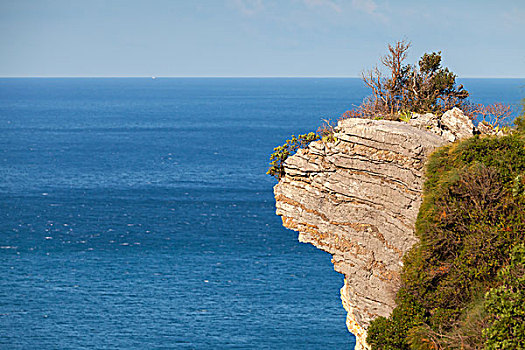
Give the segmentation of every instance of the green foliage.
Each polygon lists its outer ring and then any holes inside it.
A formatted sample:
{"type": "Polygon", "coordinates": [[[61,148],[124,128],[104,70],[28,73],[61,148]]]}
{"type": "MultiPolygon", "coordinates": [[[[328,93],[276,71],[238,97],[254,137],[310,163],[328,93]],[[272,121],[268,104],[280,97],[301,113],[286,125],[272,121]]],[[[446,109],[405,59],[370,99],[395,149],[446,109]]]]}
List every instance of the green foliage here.
{"type": "Polygon", "coordinates": [[[307,134],[298,135],[296,138],[293,134],[292,138],[286,141],[286,143],[281,146],[276,147],[270,157],[270,166],[267,172],[267,174],[279,179],[285,174],[284,167],[284,163],[289,156],[295,154],[298,149],[306,147],[310,142],[318,140],[319,136],[315,132],[311,132],[307,134]]]}
{"type": "Polygon", "coordinates": [[[519,116],[514,120],[514,124],[516,128],[516,131],[520,133],[525,133],[525,98],[523,98],[521,103],[522,105],[522,110],[520,116],[519,116]]]}
{"type": "Polygon", "coordinates": [[[520,115],[522,116],[518,116],[514,121],[514,124],[516,128],[517,131],[522,133],[525,132],[525,115],[520,115]]]}
{"type": "Polygon", "coordinates": [[[399,120],[404,122],[407,123],[411,120],[412,116],[412,113],[409,111],[402,111],[398,112],[399,116],[399,120]]]}
{"type": "Polygon", "coordinates": [[[408,331],[413,328],[424,324],[424,311],[413,299],[412,302],[407,302],[405,308],[395,308],[390,318],[380,317],[372,322],[368,329],[367,342],[373,349],[384,350],[400,350],[409,349],[409,345],[406,336],[408,331]]]}
{"type": "Polygon", "coordinates": [[[449,109],[462,106],[469,94],[462,85],[456,86],[456,75],[441,65],[442,60],[441,52],[425,53],[416,65],[405,64],[410,44],[404,41],[400,41],[388,47],[389,53],[380,60],[386,73],[377,67],[363,74],[363,79],[366,85],[372,89],[372,95],[359,107],[369,114],[381,114],[392,116],[401,111],[410,111],[418,113],[432,112],[437,113],[442,113],[449,109]]]}
{"type": "Polygon", "coordinates": [[[469,96],[468,91],[464,90],[462,85],[456,86],[456,75],[447,68],[441,67],[441,52],[434,52],[430,54],[424,54],[419,61],[419,72],[414,67],[412,86],[412,91],[409,90],[408,98],[414,111],[423,111],[442,112],[454,106],[460,106],[463,100],[469,96]]]}
{"type": "Polygon", "coordinates": [[[334,136],[335,130],[335,125],[329,120],[323,120],[323,124],[318,128],[317,133],[311,132],[307,134],[298,135],[296,138],[293,134],[291,139],[285,141],[287,142],[281,146],[276,147],[270,157],[270,166],[266,174],[273,176],[278,180],[285,175],[284,163],[288,157],[296,153],[298,149],[307,147],[311,141],[321,140],[324,142],[336,142],[336,137],[334,136]]]}
{"type": "Polygon", "coordinates": [[[486,295],[486,299],[485,306],[490,315],[491,326],[486,329],[482,332],[486,339],[486,349],[491,350],[510,349],[525,349],[525,244],[517,244],[513,249],[511,253],[510,264],[501,269],[498,275],[498,281],[501,285],[490,290],[486,295]]]}
{"type": "Polygon", "coordinates": [[[514,197],[522,195],[524,191],[525,187],[525,176],[521,175],[518,175],[514,178],[512,186],[512,194],[514,197]]]}
{"type": "MultiPolygon", "coordinates": [[[[430,158],[427,164],[427,180],[424,191],[424,198],[416,224],[416,233],[421,242],[405,255],[402,276],[402,286],[397,295],[397,306],[390,318],[374,320],[370,326],[368,340],[374,349],[451,349],[455,348],[478,349],[483,347],[482,329],[488,327],[490,319],[498,319],[491,308],[487,314],[480,295],[496,285],[499,270],[506,265],[511,248],[522,241],[525,230],[525,181],[525,136],[517,133],[508,136],[498,137],[472,138],[461,143],[438,149],[430,158]],[[412,313],[414,308],[418,310],[417,317],[402,318],[398,316],[412,313]]],[[[521,303],[521,312],[524,312],[525,303],[521,303]]]]}

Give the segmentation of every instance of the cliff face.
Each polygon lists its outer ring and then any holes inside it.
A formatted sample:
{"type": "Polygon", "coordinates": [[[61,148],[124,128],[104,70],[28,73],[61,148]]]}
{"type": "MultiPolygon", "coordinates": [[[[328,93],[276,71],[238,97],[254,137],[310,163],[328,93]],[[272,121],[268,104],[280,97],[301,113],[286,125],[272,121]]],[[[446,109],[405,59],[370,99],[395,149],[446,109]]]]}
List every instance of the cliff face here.
{"type": "Polygon", "coordinates": [[[341,298],[348,315],[347,322],[348,329],[357,337],[356,349],[366,349],[366,330],[370,321],[377,316],[388,316],[395,305],[394,300],[399,284],[399,275],[402,265],[402,256],[417,240],[414,234],[414,226],[421,202],[424,166],[427,156],[436,148],[450,141],[472,135],[474,129],[472,123],[457,110],[447,112],[449,121],[444,117],[439,119],[430,114],[413,116],[409,124],[384,120],[348,119],[339,122],[335,136],[338,141],[326,143],[321,141],[313,142],[307,147],[288,159],[285,164],[285,175],[274,188],[277,212],[282,218],[284,226],[299,232],[299,240],[313,245],[331,254],[335,270],[344,274],[344,285],[341,289],[341,298]]]}

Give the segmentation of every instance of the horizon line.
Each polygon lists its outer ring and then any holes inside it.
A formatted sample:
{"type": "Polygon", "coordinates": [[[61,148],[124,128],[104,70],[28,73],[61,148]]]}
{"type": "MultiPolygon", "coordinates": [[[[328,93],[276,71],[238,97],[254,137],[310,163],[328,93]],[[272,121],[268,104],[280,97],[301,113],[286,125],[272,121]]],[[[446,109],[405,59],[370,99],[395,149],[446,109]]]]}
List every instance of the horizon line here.
{"type": "MultiPolygon", "coordinates": [[[[182,78],[221,78],[230,79],[234,78],[245,79],[249,78],[252,79],[256,78],[259,79],[286,78],[292,78],[296,79],[299,78],[336,79],[363,79],[358,76],[318,76],[314,75],[310,76],[154,76],[141,75],[121,76],[107,76],[103,75],[87,76],[49,76],[0,76],[0,79],[12,79],[35,78],[44,79],[48,78],[52,79],[61,78],[67,78],[71,79],[78,78],[140,78],[149,79],[182,78]]],[[[462,77],[456,77],[456,79],[525,79],[525,77],[492,76],[466,76],[462,77]]]]}

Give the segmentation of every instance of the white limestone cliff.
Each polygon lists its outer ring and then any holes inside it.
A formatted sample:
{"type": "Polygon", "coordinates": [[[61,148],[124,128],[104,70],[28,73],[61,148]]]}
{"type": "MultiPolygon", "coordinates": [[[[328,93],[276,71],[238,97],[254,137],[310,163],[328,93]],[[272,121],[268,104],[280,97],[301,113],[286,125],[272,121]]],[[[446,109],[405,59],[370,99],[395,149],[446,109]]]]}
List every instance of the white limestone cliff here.
{"type": "Polygon", "coordinates": [[[281,215],[284,226],[299,232],[299,240],[313,245],[331,254],[335,270],[344,275],[344,285],[341,289],[342,304],[347,311],[347,327],[357,338],[356,349],[368,349],[366,342],[366,330],[371,320],[378,316],[388,316],[395,306],[394,298],[398,288],[403,255],[417,242],[414,232],[414,226],[421,202],[425,162],[430,153],[437,147],[456,140],[472,136],[475,131],[473,124],[459,109],[454,109],[439,118],[431,114],[414,114],[408,123],[382,120],[358,119],[341,120],[336,128],[336,142],[315,141],[285,161],[285,174],[274,188],[277,215],[281,215]]]}

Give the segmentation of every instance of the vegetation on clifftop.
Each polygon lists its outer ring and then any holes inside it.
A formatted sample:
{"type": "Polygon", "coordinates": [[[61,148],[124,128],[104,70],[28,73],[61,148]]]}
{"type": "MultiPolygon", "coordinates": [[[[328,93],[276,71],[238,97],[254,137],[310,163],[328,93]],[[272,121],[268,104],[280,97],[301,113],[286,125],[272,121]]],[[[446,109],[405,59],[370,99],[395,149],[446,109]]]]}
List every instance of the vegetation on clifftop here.
{"type": "Polygon", "coordinates": [[[289,156],[294,154],[300,148],[304,148],[311,142],[319,139],[319,137],[316,133],[310,132],[310,133],[296,136],[292,135],[291,139],[286,140],[286,143],[282,145],[275,148],[270,158],[270,166],[267,172],[267,174],[275,177],[279,180],[285,174],[284,169],[284,162],[289,156]]]}
{"type": "Polygon", "coordinates": [[[291,139],[288,139],[283,145],[276,147],[270,157],[270,165],[267,174],[273,176],[278,180],[285,175],[284,163],[288,157],[296,153],[298,149],[307,147],[309,143],[317,140],[321,140],[324,142],[335,141],[333,126],[331,125],[329,121],[327,121],[315,132],[311,132],[307,134],[297,135],[299,136],[292,135],[291,139]]]}
{"type": "Polygon", "coordinates": [[[372,322],[369,328],[367,342],[375,349],[525,349],[525,248],[524,244],[525,224],[525,129],[523,116],[516,120],[517,129],[510,135],[497,137],[477,137],[438,149],[429,159],[423,201],[416,224],[416,234],[421,241],[404,258],[401,287],[397,295],[397,306],[389,318],[380,317],[372,322]]]}
{"type": "Polygon", "coordinates": [[[405,41],[400,41],[388,47],[388,53],[380,59],[382,69],[377,66],[362,75],[364,82],[372,91],[372,95],[367,98],[359,108],[364,112],[370,114],[379,114],[387,116],[391,119],[397,119],[397,115],[404,112],[427,113],[425,112],[442,113],[454,107],[460,107],[465,104],[465,100],[469,95],[462,85],[456,86],[456,75],[447,68],[441,65],[441,52],[425,53],[416,64],[406,64],[407,54],[411,44],[405,41]]]}
{"type": "MultiPolygon", "coordinates": [[[[441,52],[425,53],[416,64],[406,64],[407,54],[410,47],[410,42],[400,41],[388,47],[388,53],[380,59],[381,65],[377,66],[362,75],[363,81],[371,90],[371,95],[364,99],[361,105],[344,113],[339,119],[353,118],[384,119],[408,122],[413,113],[433,113],[439,116],[453,107],[459,107],[472,119],[480,119],[484,125],[484,129],[498,131],[506,125],[511,113],[511,107],[500,103],[488,106],[473,104],[467,100],[469,94],[462,85],[456,86],[456,75],[447,68],[442,66],[441,52]]],[[[267,174],[273,176],[279,180],[284,174],[284,162],[299,149],[307,146],[310,142],[320,139],[324,141],[336,141],[333,136],[334,128],[330,121],[326,120],[316,133],[311,132],[297,137],[293,136],[282,145],[275,148],[270,157],[270,164],[267,174]]]]}

